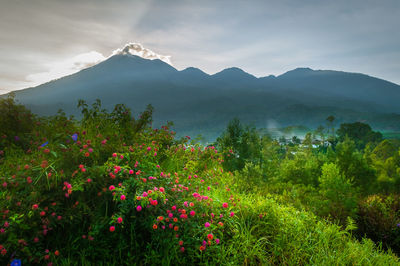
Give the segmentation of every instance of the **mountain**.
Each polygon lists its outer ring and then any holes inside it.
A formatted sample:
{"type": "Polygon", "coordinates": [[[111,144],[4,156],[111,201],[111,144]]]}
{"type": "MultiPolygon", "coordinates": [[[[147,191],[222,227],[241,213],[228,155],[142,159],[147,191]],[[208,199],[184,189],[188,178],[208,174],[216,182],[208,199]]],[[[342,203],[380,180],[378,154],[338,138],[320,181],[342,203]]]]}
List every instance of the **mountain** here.
{"type": "Polygon", "coordinates": [[[74,74],[41,85],[16,92],[16,99],[36,113],[43,115],[55,114],[61,107],[67,114],[80,115],[76,107],[78,99],[83,99],[91,103],[97,98],[101,99],[103,107],[110,109],[117,103],[124,103],[137,114],[148,104],[155,106],[154,125],[159,126],[167,121],[174,121],[175,129],[183,135],[201,133],[209,140],[220,134],[230,119],[237,116],[246,123],[251,123],[258,127],[267,127],[271,120],[280,126],[303,125],[311,128],[326,124],[326,116],[335,115],[337,123],[359,121],[370,123],[375,129],[388,130],[400,130],[400,86],[380,79],[361,74],[326,70],[313,70],[309,68],[297,68],[281,75],[258,78],[238,68],[229,68],[212,75],[192,67],[179,71],[169,64],[158,59],[151,60],[127,53],[114,55],[103,62],[74,74]]]}

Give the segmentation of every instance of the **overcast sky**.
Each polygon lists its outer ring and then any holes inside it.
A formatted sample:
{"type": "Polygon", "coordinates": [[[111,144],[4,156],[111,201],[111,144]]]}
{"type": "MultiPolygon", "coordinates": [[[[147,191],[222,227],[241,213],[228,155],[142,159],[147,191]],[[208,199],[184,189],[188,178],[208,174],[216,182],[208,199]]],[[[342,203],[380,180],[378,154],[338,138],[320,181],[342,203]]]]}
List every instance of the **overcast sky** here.
{"type": "Polygon", "coordinates": [[[235,66],[257,76],[278,75],[297,67],[310,67],[314,69],[330,69],[364,73],[400,84],[400,0],[266,0],[220,1],[197,0],[193,1],[163,0],[156,1],[114,0],[0,0],[0,93],[35,85],[75,71],[98,62],[109,56],[115,50],[130,42],[139,43],[157,53],[170,56],[174,66],[178,69],[194,66],[212,74],[225,68],[235,66]]]}

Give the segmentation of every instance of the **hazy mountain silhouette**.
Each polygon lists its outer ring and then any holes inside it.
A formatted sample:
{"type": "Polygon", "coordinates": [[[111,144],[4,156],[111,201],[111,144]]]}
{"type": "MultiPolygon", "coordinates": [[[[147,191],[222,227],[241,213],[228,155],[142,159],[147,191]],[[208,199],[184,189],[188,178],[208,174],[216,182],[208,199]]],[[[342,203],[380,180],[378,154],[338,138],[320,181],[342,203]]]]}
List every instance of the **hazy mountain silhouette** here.
{"type": "Polygon", "coordinates": [[[258,78],[238,68],[228,68],[212,76],[196,68],[191,67],[181,71],[160,60],[150,60],[128,54],[118,54],[94,66],[71,75],[41,85],[16,92],[16,98],[35,112],[42,115],[55,114],[60,107],[68,114],[78,114],[76,107],[78,99],[85,99],[90,103],[99,98],[105,108],[111,108],[118,103],[125,103],[136,113],[142,111],[148,103],[155,107],[154,119],[156,127],[167,121],[173,121],[177,130],[182,134],[192,134],[201,133],[210,137],[217,136],[231,118],[238,117],[246,123],[251,123],[259,127],[266,127],[270,119],[282,126],[301,124],[312,128],[324,123],[327,116],[334,115],[338,122],[362,121],[370,123],[375,128],[389,130],[400,130],[400,86],[380,79],[361,74],[324,70],[314,70],[307,68],[297,68],[281,75],[258,78]]]}

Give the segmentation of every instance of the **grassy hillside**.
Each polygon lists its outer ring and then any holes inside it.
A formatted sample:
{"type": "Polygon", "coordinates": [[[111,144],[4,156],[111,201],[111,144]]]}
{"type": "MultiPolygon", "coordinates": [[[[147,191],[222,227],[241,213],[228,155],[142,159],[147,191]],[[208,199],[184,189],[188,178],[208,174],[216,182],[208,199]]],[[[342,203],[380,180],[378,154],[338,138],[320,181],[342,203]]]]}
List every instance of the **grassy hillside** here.
{"type": "MultiPolygon", "coordinates": [[[[123,105],[116,106],[113,112],[103,111],[98,103],[89,108],[84,102],[80,103],[83,118],[79,121],[73,120],[61,113],[49,118],[35,117],[22,106],[15,105],[11,98],[0,103],[0,178],[1,182],[0,193],[0,260],[3,265],[19,259],[23,264],[87,265],[94,264],[121,265],[146,264],[257,265],[277,264],[298,265],[398,265],[400,259],[389,250],[398,248],[395,241],[386,244],[384,250],[369,239],[357,234],[358,221],[351,204],[333,200],[331,186],[336,183],[347,198],[361,197],[360,191],[353,189],[356,183],[347,182],[338,168],[342,164],[340,149],[348,151],[348,147],[337,148],[335,156],[325,151],[313,151],[302,146],[289,145],[283,146],[267,138],[250,141],[253,130],[239,127],[239,142],[235,143],[235,138],[229,135],[229,128],[219,141],[217,146],[202,146],[188,136],[177,140],[168,125],[157,129],[150,128],[152,111],[150,107],[135,119],[123,105]],[[327,157],[337,159],[336,164],[328,162],[327,157]],[[254,145],[259,141],[264,144],[260,149],[254,145]]],[[[347,152],[343,152],[343,156],[359,155],[347,152]]],[[[380,159],[386,153],[376,153],[380,159]]],[[[398,237],[398,232],[393,230],[392,235],[398,237]]],[[[391,223],[388,228],[396,230],[391,223]]]]}

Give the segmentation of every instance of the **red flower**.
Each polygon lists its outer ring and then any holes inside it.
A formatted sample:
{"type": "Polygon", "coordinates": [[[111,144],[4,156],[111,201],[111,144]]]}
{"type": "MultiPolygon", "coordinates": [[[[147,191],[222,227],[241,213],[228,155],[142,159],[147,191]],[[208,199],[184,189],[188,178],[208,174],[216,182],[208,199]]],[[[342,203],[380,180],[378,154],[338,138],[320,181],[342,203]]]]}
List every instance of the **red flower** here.
{"type": "Polygon", "coordinates": [[[109,232],[114,232],[115,230],[115,226],[110,226],[109,230],[111,231],[109,232]]]}

